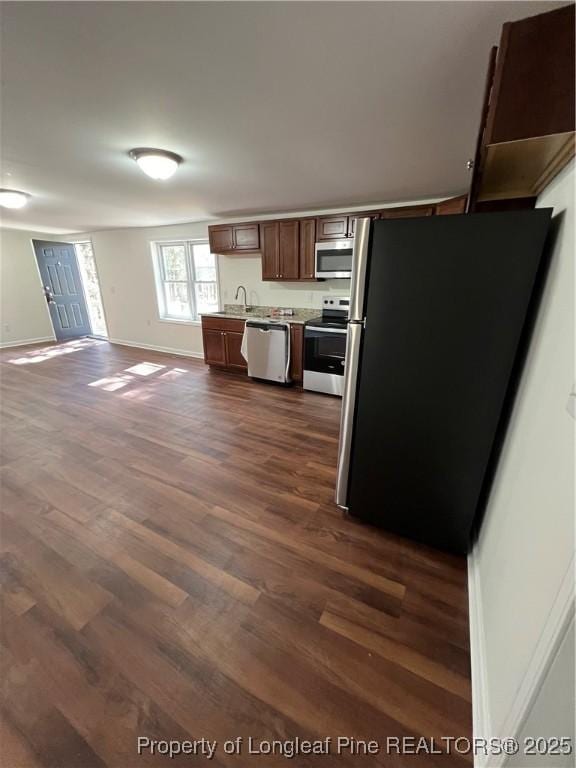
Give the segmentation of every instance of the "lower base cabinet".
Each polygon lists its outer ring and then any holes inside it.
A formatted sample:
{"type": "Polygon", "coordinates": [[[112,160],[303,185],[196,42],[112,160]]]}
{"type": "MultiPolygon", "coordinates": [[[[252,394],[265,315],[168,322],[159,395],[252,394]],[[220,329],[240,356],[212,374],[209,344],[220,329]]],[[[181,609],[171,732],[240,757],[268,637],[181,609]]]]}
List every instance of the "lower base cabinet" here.
{"type": "Polygon", "coordinates": [[[247,365],[241,353],[241,347],[244,331],[244,321],[239,319],[217,318],[202,317],[202,328],[205,364],[243,372],[247,372],[247,365]]]}
{"type": "Polygon", "coordinates": [[[232,369],[247,371],[247,363],[241,353],[241,348],[244,331],[240,332],[226,331],[224,336],[226,345],[226,354],[227,366],[232,369]]]}
{"type": "MultiPolygon", "coordinates": [[[[236,372],[247,373],[247,364],[241,352],[245,321],[240,319],[212,317],[203,316],[202,321],[202,328],[205,364],[236,372]]],[[[291,350],[290,373],[292,380],[297,384],[301,384],[303,377],[303,326],[299,324],[290,324],[290,342],[291,350]]]]}
{"type": "Polygon", "coordinates": [[[298,324],[291,324],[290,346],[291,346],[290,375],[294,383],[301,384],[303,379],[303,326],[298,324]]]}

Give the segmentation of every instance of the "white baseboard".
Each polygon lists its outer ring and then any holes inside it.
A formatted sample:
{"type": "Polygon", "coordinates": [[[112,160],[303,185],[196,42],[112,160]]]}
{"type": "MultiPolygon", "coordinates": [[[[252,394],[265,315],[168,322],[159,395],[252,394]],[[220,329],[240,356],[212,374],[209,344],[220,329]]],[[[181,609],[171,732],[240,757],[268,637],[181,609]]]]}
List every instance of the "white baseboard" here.
{"type": "MultiPolygon", "coordinates": [[[[531,659],[505,721],[499,725],[492,722],[489,695],[487,657],[481,583],[477,560],[472,552],[468,557],[468,577],[473,719],[473,737],[483,739],[517,737],[529,714],[551,664],[565,635],[574,612],[574,556],[567,568],[531,659]]],[[[506,756],[495,756],[475,755],[474,768],[500,768],[505,764],[506,756]]]]}
{"type": "Polygon", "coordinates": [[[139,342],[135,342],[121,339],[109,338],[108,341],[113,344],[154,351],[170,354],[178,356],[189,357],[197,359],[204,359],[203,353],[195,352],[188,350],[152,345],[139,342]]]}
{"type": "Polygon", "coordinates": [[[40,343],[52,342],[56,341],[55,336],[47,336],[43,337],[40,337],[20,340],[8,342],[0,342],[0,348],[7,348],[25,346],[40,343]]]}
{"type": "MultiPolygon", "coordinates": [[[[492,726],[488,692],[484,620],[481,584],[477,562],[472,551],[468,556],[468,590],[470,637],[470,653],[472,682],[473,738],[488,739],[492,736],[492,726]]],[[[474,759],[474,768],[485,768],[488,764],[488,756],[476,755],[474,759]]]]}
{"type": "Polygon", "coordinates": [[[517,695],[503,725],[502,733],[516,736],[524,724],[548,672],[549,668],[557,653],[567,631],[575,610],[574,601],[575,594],[574,577],[574,555],[573,555],[559,588],[557,594],[541,632],[536,648],[519,688],[517,695]]]}

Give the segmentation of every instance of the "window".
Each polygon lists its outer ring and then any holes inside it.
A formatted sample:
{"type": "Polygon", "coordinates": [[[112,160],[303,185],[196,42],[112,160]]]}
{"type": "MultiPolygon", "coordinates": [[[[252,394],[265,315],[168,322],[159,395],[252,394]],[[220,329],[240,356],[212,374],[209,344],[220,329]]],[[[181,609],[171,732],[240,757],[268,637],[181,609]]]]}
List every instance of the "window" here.
{"type": "Polygon", "coordinates": [[[181,321],[197,321],[201,313],[219,311],[219,295],[216,256],[210,252],[208,242],[180,241],[155,243],[155,268],[160,318],[181,321]]]}
{"type": "Polygon", "coordinates": [[[75,249],[78,263],[83,283],[84,291],[86,297],[89,316],[91,323],[92,333],[97,336],[108,337],[102,301],[99,281],[93,249],[91,241],[75,242],[75,249]]]}

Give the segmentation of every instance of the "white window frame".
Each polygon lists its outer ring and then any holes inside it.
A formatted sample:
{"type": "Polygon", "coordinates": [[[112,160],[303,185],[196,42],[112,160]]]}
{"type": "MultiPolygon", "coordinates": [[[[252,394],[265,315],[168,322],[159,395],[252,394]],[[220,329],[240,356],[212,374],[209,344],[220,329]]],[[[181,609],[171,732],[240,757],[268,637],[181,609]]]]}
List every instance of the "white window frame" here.
{"type": "Polygon", "coordinates": [[[204,281],[196,279],[193,251],[195,245],[208,245],[209,241],[205,239],[171,239],[169,240],[155,241],[151,242],[156,289],[157,304],[159,320],[165,322],[181,324],[200,325],[201,321],[197,311],[195,285],[198,283],[215,282],[218,310],[220,309],[220,282],[218,258],[216,254],[212,254],[215,262],[216,281],[204,281]],[[167,311],[166,288],[167,283],[185,283],[188,287],[189,300],[192,316],[183,318],[169,315],[167,311]],[[169,246],[185,246],[187,279],[182,281],[166,280],[164,261],[161,248],[169,246]]]}

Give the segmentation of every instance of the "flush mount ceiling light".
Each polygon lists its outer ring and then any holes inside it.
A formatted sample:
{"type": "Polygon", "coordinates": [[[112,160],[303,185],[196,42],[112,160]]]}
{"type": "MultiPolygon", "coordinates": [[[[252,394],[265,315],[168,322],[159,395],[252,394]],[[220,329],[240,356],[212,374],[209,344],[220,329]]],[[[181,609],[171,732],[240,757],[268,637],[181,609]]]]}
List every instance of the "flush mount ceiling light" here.
{"type": "Polygon", "coordinates": [[[0,206],[13,209],[18,209],[24,207],[27,203],[30,196],[28,193],[10,189],[0,189],[0,206]]]}
{"type": "Polygon", "coordinates": [[[171,177],[175,172],[182,161],[182,157],[172,152],[157,149],[145,148],[137,148],[129,152],[130,157],[135,160],[144,173],[156,180],[165,180],[171,177]]]}

